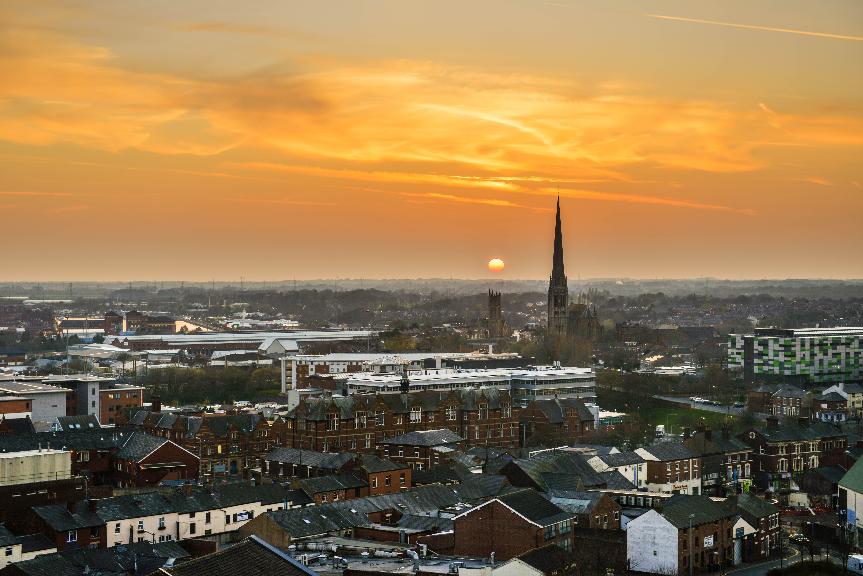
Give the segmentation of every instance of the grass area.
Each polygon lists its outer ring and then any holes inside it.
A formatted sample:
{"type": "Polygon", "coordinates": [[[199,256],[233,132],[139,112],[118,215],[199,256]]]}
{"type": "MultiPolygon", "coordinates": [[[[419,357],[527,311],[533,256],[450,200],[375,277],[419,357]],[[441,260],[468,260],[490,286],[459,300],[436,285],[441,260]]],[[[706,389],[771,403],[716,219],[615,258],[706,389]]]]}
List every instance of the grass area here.
{"type": "Polygon", "coordinates": [[[681,433],[684,427],[694,428],[702,424],[718,430],[728,418],[725,414],[710,411],[691,408],[685,405],[669,402],[649,397],[625,393],[606,389],[597,388],[597,403],[605,410],[611,410],[625,413],[639,420],[653,429],[658,425],[665,425],[668,433],[681,433]]]}

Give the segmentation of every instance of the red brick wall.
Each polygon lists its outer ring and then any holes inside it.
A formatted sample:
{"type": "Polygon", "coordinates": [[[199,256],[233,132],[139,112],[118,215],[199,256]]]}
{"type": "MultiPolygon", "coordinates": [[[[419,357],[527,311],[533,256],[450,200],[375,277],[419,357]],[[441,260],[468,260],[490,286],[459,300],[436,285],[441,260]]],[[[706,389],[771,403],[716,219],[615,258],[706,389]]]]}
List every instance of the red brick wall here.
{"type": "Polygon", "coordinates": [[[6,414],[26,412],[31,412],[31,401],[27,399],[19,399],[0,399],[0,414],[6,414]]]}

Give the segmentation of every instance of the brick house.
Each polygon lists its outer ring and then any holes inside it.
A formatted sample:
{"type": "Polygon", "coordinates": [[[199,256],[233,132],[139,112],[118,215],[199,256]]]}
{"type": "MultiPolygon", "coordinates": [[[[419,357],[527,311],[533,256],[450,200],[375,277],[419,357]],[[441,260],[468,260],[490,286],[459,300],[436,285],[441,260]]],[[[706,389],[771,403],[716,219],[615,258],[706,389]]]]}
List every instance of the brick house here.
{"type": "Polygon", "coordinates": [[[751,412],[766,414],[772,414],[772,396],[778,390],[778,385],[770,384],[761,384],[747,392],[747,409],[751,412]]]}
{"type": "Polygon", "coordinates": [[[726,502],[717,502],[704,495],[677,495],[666,501],[661,511],[651,509],[628,523],[626,532],[627,544],[627,559],[631,570],[637,572],[684,575],[690,573],[690,558],[693,572],[697,574],[716,571],[743,562],[742,552],[746,538],[752,538],[757,530],[736,512],[736,508],[726,502]]]}
{"type": "Polygon", "coordinates": [[[154,486],[165,480],[197,480],[199,470],[199,457],[170,440],[137,432],[130,435],[125,442],[113,456],[113,465],[116,470],[113,484],[122,487],[135,486],[139,487],[154,486]]]}
{"type": "Polygon", "coordinates": [[[383,494],[391,494],[410,488],[412,484],[412,468],[404,462],[396,462],[369,454],[363,454],[357,471],[367,483],[369,488],[368,494],[372,496],[383,494]]]}
{"type": "Polygon", "coordinates": [[[565,511],[574,514],[573,526],[579,529],[586,528],[608,530],[620,530],[621,506],[616,501],[606,494],[597,491],[587,492],[561,490],[549,492],[550,501],[565,511]]]}
{"type": "Polygon", "coordinates": [[[531,437],[535,436],[547,444],[565,443],[569,444],[577,440],[581,440],[595,430],[595,416],[580,399],[568,398],[560,399],[552,398],[533,400],[521,411],[520,422],[523,429],[522,440],[529,442],[531,437]]]}
{"type": "Polygon", "coordinates": [[[799,420],[798,425],[780,426],[777,417],[770,417],[765,427],[751,429],[737,436],[752,448],[753,468],[753,481],[760,490],[769,490],[782,494],[790,490],[790,480],[792,476],[799,477],[804,471],[824,465],[831,465],[842,459],[847,445],[847,434],[829,423],[811,422],[804,417],[799,420]]]}
{"type": "Polygon", "coordinates": [[[263,466],[263,472],[275,480],[280,478],[309,477],[332,475],[348,473],[354,469],[356,455],[347,452],[333,453],[325,453],[293,448],[274,448],[264,457],[263,466]]]}
{"type": "Polygon", "coordinates": [[[716,496],[725,496],[728,491],[742,491],[745,486],[751,482],[752,466],[752,450],[750,446],[738,438],[731,435],[729,428],[724,428],[717,434],[709,428],[702,428],[683,440],[683,444],[695,455],[701,458],[702,490],[704,494],[716,496]]]}
{"type": "Polygon", "coordinates": [[[682,443],[678,441],[662,441],[643,448],[638,448],[635,452],[646,460],[647,483],[646,488],[650,491],[680,494],[699,494],[701,490],[701,458],[697,456],[682,443]]]}
{"type": "Polygon", "coordinates": [[[805,391],[794,386],[787,385],[781,387],[776,390],[771,397],[771,414],[775,416],[781,416],[809,418],[811,413],[809,397],[805,391]]]}
{"type": "Polygon", "coordinates": [[[820,394],[812,399],[812,406],[811,410],[813,419],[823,422],[841,423],[847,420],[849,411],[847,398],[836,391],[831,391],[820,394]]]}
{"type": "Polygon", "coordinates": [[[251,469],[260,467],[265,456],[276,443],[267,420],[259,414],[216,415],[212,414],[190,415],[139,410],[134,412],[130,418],[129,424],[150,434],[171,440],[200,458],[200,477],[206,482],[232,477],[246,477],[251,469]]]}
{"type": "Polygon", "coordinates": [[[778,551],[780,543],[780,510],[772,504],[759,497],[746,493],[729,499],[736,507],[737,512],[751,525],[756,529],[756,533],[750,538],[745,539],[742,546],[743,561],[748,562],[763,560],[778,551]]]}
{"type": "Polygon", "coordinates": [[[388,459],[406,464],[410,468],[420,470],[429,469],[438,465],[447,458],[449,454],[463,447],[464,440],[454,432],[447,428],[434,430],[415,431],[379,441],[377,446],[379,454],[388,459]]]}
{"type": "Polygon", "coordinates": [[[519,410],[507,392],[483,387],[448,391],[418,391],[406,393],[388,393],[334,397],[301,397],[299,404],[288,413],[279,415],[273,426],[279,445],[324,452],[339,451],[374,452],[379,441],[410,432],[446,428],[463,437],[467,446],[511,447],[518,445],[519,429],[519,410]]]}
{"type": "MultiPolygon", "coordinates": [[[[568,551],[572,550],[573,536],[572,532],[574,515],[563,510],[532,489],[525,489],[496,497],[453,518],[452,547],[449,553],[459,556],[488,557],[493,553],[496,560],[507,560],[533,549],[555,544],[568,551]]],[[[436,534],[425,538],[419,538],[420,542],[428,541],[430,547],[437,550],[435,543],[436,534]]]]}
{"type": "Polygon", "coordinates": [[[350,474],[342,474],[342,475],[322,476],[299,479],[291,485],[303,491],[318,505],[330,502],[342,501],[369,496],[369,485],[365,480],[350,474]]]}
{"type": "Polygon", "coordinates": [[[29,531],[42,533],[55,545],[58,551],[80,548],[92,548],[105,547],[107,541],[105,521],[96,514],[96,500],[74,502],[67,505],[59,504],[33,507],[31,514],[23,520],[29,531]]]}
{"type": "Polygon", "coordinates": [[[128,386],[116,384],[109,388],[99,388],[99,421],[104,424],[125,424],[125,415],[130,409],[139,408],[143,405],[143,396],[144,388],[136,386],[128,386]]]}

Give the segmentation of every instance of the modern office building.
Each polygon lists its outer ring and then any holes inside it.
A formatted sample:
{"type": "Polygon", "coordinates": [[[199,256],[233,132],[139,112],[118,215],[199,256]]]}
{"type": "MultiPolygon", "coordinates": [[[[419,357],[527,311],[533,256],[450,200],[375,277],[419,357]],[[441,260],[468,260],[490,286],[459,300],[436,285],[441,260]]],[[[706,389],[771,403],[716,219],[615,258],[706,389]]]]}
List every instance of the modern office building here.
{"type": "Polygon", "coordinates": [[[729,334],[727,361],[729,369],[742,371],[746,382],[752,382],[766,380],[805,384],[848,382],[860,381],[863,376],[863,327],[843,327],[839,328],[819,328],[785,329],[770,328],[756,329],[754,335],[729,334]]]}

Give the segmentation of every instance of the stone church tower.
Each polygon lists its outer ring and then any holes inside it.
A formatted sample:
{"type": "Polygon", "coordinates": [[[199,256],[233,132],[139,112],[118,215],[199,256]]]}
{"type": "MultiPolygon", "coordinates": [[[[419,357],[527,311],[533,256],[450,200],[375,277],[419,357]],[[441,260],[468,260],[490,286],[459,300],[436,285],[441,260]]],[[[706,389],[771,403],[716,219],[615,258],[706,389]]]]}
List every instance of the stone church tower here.
{"type": "Polygon", "coordinates": [[[554,337],[563,337],[567,336],[568,320],[568,292],[567,279],[564,269],[563,247],[559,198],[557,202],[552,272],[550,278],[548,293],[548,335],[554,337]]]}

